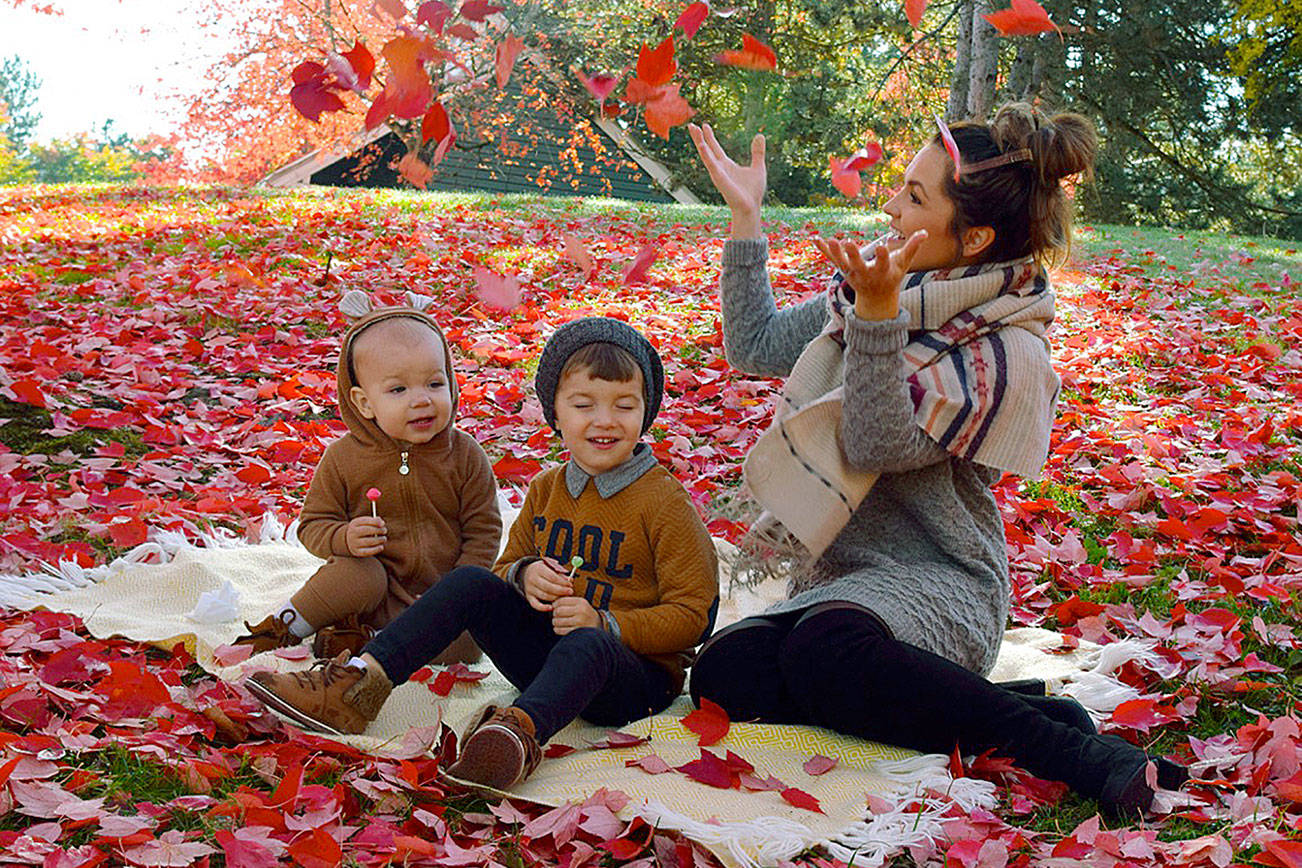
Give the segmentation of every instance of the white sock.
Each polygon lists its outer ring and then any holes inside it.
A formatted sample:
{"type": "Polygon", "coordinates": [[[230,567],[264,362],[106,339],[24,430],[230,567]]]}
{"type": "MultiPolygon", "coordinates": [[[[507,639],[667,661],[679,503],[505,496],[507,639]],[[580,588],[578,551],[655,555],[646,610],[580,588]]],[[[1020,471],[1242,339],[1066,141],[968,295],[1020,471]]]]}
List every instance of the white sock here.
{"type": "Polygon", "coordinates": [[[293,605],[291,601],[286,601],[277,611],[279,619],[286,622],[291,633],[301,639],[314,633],[315,629],[307,620],[293,605]]]}

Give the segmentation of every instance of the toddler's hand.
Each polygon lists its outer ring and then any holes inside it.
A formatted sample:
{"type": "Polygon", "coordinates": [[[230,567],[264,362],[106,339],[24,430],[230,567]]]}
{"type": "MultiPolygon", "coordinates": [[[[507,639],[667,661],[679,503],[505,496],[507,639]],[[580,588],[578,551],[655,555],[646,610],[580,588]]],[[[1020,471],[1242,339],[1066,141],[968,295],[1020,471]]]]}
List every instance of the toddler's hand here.
{"type": "Polygon", "coordinates": [[[362,516],[353,519],[348,523],[346,534],[346,542],[350,553],[355,557],[368,557],[382,553],[387,539],[385,521],[381,517],[362,516]]]}
{"type": "Polygon", "coordinates": [[[899,288],[920,246],[927,236],[926,230],[918,230],[903,241],[888,241],[878,245],[872,258],[866,262],[861,256],[858,245],[852,241],[836,239],[815,239],[815,244],[828,260],[835,265],[855,293],[855,314],[859,319],[873,321],[893,319],[899,313],[899,288]]]}
{"type": "Polygon", "coordinates": [[[523,585],[526,599],[535,610],[545,612],[553,610],[553,602],[573,593],[572,581],[560,564],[550,558],[545,557],[526,565],[523,574],[523,585]]]}
{"type": "Polygon", "coordinates": [[[553,630],[556,635],[562,636],[576,629],[584,627],[601,627],[601,620],[599,614],[583,597],[565,596],[555,600],[552,609],[552,620],[553,630]]]}

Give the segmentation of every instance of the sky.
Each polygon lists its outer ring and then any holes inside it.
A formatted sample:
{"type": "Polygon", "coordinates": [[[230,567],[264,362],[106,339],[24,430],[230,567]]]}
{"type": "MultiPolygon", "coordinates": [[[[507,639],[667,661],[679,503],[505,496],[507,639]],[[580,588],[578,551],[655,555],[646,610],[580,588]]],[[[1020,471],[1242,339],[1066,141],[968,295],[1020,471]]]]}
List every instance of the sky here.
{"type": "Polygon", "coordinates": [[[115,132],[126,132],[135,137],[177,130],[183,118],[178,101],[168,97],[177,91],[196,93],[209,60],[222,48],[192,25],[184,0],[48,0],[64,11],[62,16],[45,15],[0,3],[0,59],[19,55],[42,81],[35,110],[43,116],[33,138],[38,141],[65,138],[80,132],[98,131],[105,120],[113,119],[115,132]]]}

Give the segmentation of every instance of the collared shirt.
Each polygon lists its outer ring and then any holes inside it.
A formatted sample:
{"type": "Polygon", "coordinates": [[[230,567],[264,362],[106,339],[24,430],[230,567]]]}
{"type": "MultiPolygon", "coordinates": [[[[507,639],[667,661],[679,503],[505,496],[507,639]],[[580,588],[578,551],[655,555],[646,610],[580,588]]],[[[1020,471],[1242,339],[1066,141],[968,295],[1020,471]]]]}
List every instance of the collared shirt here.
{"type": "Polygon", "coordinates": [[[591,479],[601,498],[607,499],[617,494],[638,479],[657,464],[653,451],[647,443],[638,443],[629,459],[618,466],[595,476],[591,475],[572,460],[568,461],[565,468],[565,481],[566,487],[571,496],[578,499],[591,479]]]}

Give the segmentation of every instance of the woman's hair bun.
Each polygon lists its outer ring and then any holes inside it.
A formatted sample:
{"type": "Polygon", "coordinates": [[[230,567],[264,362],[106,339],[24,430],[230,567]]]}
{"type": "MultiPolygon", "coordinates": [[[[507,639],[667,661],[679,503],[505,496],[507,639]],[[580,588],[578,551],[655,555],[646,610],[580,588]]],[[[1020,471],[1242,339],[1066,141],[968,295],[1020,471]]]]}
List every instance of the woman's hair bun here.
{"type": "Polygon", "coordinates": [[[998,110],[989,125],[993,139],[1002,152],[1028,147],[1042,184],[1052,186],[1072,175],[1089,176],[1093,169],[1097,147],[1097,137],[1093,123],[1084,116],[1074,113],[1059,113],[1049,117],[1034,106],[1025,102],[1007,103],[998,110]]]}

